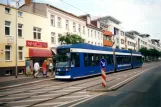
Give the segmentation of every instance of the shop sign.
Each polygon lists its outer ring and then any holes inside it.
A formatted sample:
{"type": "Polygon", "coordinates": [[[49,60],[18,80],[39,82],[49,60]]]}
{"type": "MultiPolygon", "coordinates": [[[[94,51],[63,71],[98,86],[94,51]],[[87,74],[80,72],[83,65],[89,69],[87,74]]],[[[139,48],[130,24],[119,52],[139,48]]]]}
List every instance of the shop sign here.
{"type": "Polygon", "coordinates": [[[47,42],[43,42],[31,41],[27,40],[26,42],[26,46],[31,47],[36,47],[43,48],[47,48],[48,47],[48,43],[47,42]]]}

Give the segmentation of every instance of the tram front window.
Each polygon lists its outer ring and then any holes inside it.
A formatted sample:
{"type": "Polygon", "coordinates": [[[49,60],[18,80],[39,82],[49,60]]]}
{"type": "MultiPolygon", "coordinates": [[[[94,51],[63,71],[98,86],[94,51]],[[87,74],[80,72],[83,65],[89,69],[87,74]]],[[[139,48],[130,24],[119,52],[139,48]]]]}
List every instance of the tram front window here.
{"type": "Polygon", "coordinates": [[[70,67],[70,53],[65,53],[67,54],[61,54],[57,55],[56,60],[56,67],[70,67]]]}

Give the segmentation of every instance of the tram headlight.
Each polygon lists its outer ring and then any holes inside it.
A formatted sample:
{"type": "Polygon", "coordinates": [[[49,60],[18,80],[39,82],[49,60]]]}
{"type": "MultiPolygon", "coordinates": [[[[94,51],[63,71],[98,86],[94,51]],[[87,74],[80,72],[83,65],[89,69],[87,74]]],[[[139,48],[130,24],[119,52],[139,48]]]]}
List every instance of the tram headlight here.
{"type": "Polygon", "coordinates": [[[66,71],[69,71],[69,68],[66,68],[66,71]]]}
{"type": "Polygon", "coordinates": [[[60,71],[60,69],[57,69],[57,71],[60,71]]]}

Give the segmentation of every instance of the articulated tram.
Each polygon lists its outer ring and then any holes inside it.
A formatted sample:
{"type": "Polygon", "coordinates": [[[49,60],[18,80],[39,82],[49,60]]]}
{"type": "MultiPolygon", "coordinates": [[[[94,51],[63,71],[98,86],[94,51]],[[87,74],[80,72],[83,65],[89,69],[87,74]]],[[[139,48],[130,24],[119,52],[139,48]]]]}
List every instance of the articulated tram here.
{"type": "Polygon", "coordinates": [[[91,76],[97,75],[101,74],[100,65],[100,61],[103,57],[106,61],[106,69],[107,73],[118,71],[135,68],[136,67],[141,67],[143,63],[142,58],[142,56],[140,52],[131,51],[127,50],[114,49],[107,47],[100,46],[96,46],[89,44],[71,44],[73,45],[68,45],[58,46],[57,48],[56,67],[56,73],[55,78],[58,79],[76,79],[91,76]]]}

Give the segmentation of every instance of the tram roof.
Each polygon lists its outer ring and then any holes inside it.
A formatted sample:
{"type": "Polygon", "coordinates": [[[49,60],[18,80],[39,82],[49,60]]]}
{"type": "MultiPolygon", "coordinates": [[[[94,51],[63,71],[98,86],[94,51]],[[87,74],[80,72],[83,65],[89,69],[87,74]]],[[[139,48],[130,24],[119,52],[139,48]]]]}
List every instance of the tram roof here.
{"type": "Polygon", "coordinates": [[[58,45],[57,49],[68,48],[77,48],[86,49],[97,50],[108,51],[112,51],[113,49],[108,47],[100,46],[91,45],[91,44],[80,43],[78,44],[71,44],[59,46],[58,45]]]}
{"type": "MultiPolygon", "coordinates": [[[[101,46],[97,46],[89,44],[84,43],[81,43],[77,44],[71,44],[58,46],[57,49],[68,48],[76,48],[87,49],[96,50],[109,51],[113,51],[113,49],[109,47],[101,46]]],[[[119,49],[115,49],[115,52],[121,52],[126,53],[130,53],[130,51],[128,50],[119,49]]],[[[140,52],[131,51],[133,52],[131,53],[140,54],[140,52]]]]}

